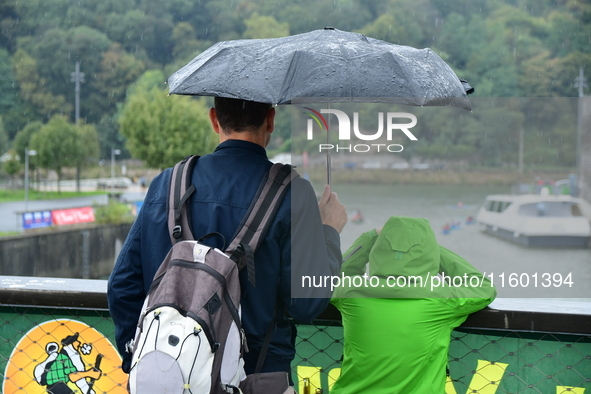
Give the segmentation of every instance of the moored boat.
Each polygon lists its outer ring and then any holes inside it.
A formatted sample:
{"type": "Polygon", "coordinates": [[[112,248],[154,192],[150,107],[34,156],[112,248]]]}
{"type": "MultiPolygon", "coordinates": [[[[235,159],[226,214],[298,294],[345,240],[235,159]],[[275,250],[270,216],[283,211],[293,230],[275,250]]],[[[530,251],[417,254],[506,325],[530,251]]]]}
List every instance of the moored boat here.
{"type": "Polygon", "coordinates": [[[588,247],[591,239],[591,205],[584,200],[565,195],[528,195],[489,195],[480,209],[476,219],[486,233],[526,246],[539,247],[588,247]]]}

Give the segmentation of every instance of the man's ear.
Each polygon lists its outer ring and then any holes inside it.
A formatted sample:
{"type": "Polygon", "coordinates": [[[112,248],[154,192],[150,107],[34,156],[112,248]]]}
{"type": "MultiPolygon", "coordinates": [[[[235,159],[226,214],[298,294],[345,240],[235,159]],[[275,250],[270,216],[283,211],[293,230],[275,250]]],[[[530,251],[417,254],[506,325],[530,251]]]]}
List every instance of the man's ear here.
{"type": "Polygon", "coordinates": [[[209,111],[209,116],[211,124],[215,132],[219,135],[220,135],[222,131],[221,127],[217,118],[217,114],[215,108],[211,107],[209,111]]]}
{"type": "Polygon", "coordinates": [[[276,112],[274,107],[272,107],[267,113],[267,131],[268,133],[272,133],[274,130],[274,120],[276,112]]]}

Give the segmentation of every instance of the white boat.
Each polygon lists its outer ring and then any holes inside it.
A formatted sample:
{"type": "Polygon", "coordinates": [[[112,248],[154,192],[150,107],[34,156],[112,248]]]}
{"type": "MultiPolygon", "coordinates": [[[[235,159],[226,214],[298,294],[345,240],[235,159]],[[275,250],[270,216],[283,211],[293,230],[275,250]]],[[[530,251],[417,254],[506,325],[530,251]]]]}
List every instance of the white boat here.
{"type": "Polygon", "coordinates": [[[543,247],[589,247],[591,238],[591,205],[584,200],[565,195],[539,195],[527,194],[525,195],[489,195],[480,209],[476,219],[486,233],[526,246],[543,247]]]}

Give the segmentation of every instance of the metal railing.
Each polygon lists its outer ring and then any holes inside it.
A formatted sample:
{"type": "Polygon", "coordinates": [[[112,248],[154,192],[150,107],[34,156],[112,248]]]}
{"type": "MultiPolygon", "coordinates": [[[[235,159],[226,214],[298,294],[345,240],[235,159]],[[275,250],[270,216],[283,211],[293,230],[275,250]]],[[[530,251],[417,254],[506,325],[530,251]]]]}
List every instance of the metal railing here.
{"type": "MultiPolygon", "coordinates": [[[[577,302],[500,299],[489,308],[471,315],[466,322],[452,333],[449,355],[450,378],[446,388],[446,394],[478,393],[483,394],[505,393],[582,394],[591,392],[591,303],[577,302]]],[[[90,389],[96,393],[125,393],[127,375],[120,370],[120,360],[114,348],[114,326],[107,310],[106,295],[106,281],[71,279],[15,277],[0,277],[0,372],[3,393],[45,393],[53,382],[41,373],[58,353],[67,354],[77,371],[88,376],[76,381],[72,379],[67,384],[72,392],[87,393],[90,389]],[[102,371],[100,376],[92,373],[94,369],[102,371]]],[[[338,311],[329,307],[314,324],[298,326],[293,374],[298,392],[305,394],[327,393],[340,373],[343,343],[343,332],[338,311]]]]}

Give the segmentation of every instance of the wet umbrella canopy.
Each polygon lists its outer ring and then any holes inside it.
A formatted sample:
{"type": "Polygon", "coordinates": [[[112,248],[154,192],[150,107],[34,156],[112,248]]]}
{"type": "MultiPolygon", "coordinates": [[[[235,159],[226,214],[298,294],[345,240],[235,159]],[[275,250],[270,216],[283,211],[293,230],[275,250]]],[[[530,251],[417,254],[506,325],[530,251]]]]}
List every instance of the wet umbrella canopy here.
{"type": "Polygon", "coordinates": [[[168,79],[170,94],[228,97],[273,104],[289,104],[294,98],[314,98],[314,102],[368,101],[393,102],[412,105],[449,105],[470,110],[470,104],[466,94],[471,88],[467,84],[463,84],[447,64],[430,49],[417,49],[393,44],[354,33],[327,28],[307,33],[275,39],[253,39],[219,42],[200,54],[168,79]]]}

